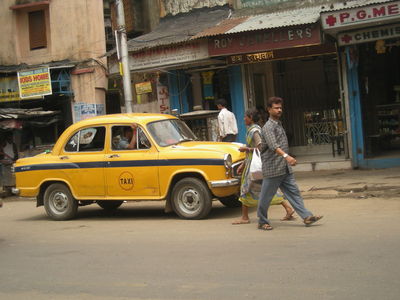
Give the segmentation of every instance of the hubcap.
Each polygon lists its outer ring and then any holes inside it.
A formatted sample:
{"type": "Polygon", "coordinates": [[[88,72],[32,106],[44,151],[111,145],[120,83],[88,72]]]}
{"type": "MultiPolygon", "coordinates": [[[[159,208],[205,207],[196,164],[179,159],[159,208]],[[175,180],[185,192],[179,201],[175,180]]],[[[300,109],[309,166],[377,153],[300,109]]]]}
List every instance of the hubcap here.
{"type": "Polygon", "coordinates": [[[199,193],[195,190],[190,188],[182,192],[179,203],[180,208],[184,211],[188,213],[191,213],[200,208],[200,197],[199,193]]]}
{"type": "Polygon", "coordinates": [[[61,192],[55,192],[52,197],[51,202],[53,210],[56,213],[62,213],[67,209],[68,203],[68,196],[61,192]]]}

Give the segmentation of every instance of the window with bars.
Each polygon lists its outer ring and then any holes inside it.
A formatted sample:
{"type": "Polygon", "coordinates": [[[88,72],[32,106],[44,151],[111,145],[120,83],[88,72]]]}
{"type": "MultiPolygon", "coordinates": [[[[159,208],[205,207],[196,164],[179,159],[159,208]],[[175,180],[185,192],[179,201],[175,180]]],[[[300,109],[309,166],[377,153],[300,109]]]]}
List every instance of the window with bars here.
{"type": "Polygon", "coordinates": [[[29,26],[29,35],[30,49],[32,50],[46,48],[47,46],[46,27],[45,14],[44,10],[40,10],[36,11],[33,11],[28,13],[29,26]]]}

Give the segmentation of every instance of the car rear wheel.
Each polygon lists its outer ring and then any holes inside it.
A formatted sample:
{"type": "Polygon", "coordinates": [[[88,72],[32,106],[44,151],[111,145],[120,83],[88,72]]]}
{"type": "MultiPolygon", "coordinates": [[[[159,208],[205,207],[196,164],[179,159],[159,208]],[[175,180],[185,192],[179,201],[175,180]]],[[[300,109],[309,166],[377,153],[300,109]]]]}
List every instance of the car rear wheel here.
{"type": "Polygon", "coordinates": [[[220,197],[219,200],[224,206],[232,208],[237,207],[241,207],[242,203],[238,200],[238,196],[236,195],[230,195],[232,196],[224,197],[220,197]]]}
{"type": "Polygon", "coordinates": [[[44,194],[44,205],[46,212],[48,216],[55,220],[66,220],[74,218],[76,216],[78,207],[78,203],[73,197],[69,189],[65,184],[60,183],[56,183],[50,185],[46,190],[44,194]]]}
{"type": "Polygon", "coordinates": [[[121,206],[123,202],[124,201],[113,201],[109,200],[111,201],[96,201],[99,206],[104,209],[109,211],[114,210],[121,206]]]}
{"type": "Polygon", "coordinates": [[[182,218],[189,219],[200,219],[206,217],[209,213],[212,207],[212,197],[207,185],[201,180],[197,178],[184,178],[177,182],[174,187],[172,191],[172,206],[177,215],[182,218]]]}

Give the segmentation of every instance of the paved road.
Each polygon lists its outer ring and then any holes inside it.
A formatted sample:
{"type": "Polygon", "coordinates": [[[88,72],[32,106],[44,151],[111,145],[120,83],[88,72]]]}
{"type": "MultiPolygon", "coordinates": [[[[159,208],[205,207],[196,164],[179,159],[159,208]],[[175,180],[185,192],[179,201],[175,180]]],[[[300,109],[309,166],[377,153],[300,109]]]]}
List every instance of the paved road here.
{"type": "Polygon", "coordinates": [[[186,299],[399,299],[400,262],[399,258],[400,240],[400,198],[381,199],[376,197],[364,199],[339,198],[306,200],[306,204],[312,211],[326,215],[320,224],[307,228],[299,220],[285,223],[278,220],[284,213],[282,206],[273,206],[270,211],[275,229],[269,232],[257,231],[255,211],[251,212],[252,224],[231,226],[230,221],[240,214],[238,209],[226,209],[216,202],[209,219],[196,221],[180,220],[172,214],[164,215],[160,203],[141,202],[133,204],[125,204],[115,213],[107,214],[95,205],[80,208],[79,219],[62,222],[51,221],[46,217],[43,207],[37,209],[33,201],[6,201],[0,211],[0,299],[186,299]]]}

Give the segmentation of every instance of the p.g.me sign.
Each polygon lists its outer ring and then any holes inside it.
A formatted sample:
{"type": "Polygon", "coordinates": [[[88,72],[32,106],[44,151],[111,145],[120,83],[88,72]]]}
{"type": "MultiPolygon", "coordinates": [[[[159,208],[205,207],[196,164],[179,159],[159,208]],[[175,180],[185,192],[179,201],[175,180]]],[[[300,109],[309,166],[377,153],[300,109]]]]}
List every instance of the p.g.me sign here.
{"type": "Polygon", "coordinates": [[[316,45],[321,43],[321,35],[319,27],[317,24],[305,25],[291,27],[279,28],[270,30],[260,31],[249,33],[250,32],[227,35],[220,37],[215,37],[209,40],[208,49],[210,56],[229,55],[255,52],[259,52],[267,50],[287,48],[302,46],[316,45]]]}
{"type": "Polygon", "coordinates": [[[365,7],[361,7],[350,9],[341,10],[334,12],[321,13],[321,17],[322,27],[327,30],[332,29],[342,30],[348,28],[355,27],[358,25],[392,20],[399,19],[400,15],[400,1],[393,1],[395,2],[390,2],[373,5],[365,7]]]}

